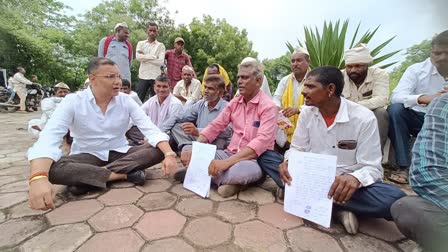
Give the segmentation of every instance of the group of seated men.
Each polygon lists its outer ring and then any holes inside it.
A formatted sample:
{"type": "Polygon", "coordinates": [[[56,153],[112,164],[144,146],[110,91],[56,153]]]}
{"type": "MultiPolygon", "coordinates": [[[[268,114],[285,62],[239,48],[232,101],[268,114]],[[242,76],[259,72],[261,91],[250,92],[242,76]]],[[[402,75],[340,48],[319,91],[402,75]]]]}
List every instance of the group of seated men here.
{"type": "Polygon", "coordinates": [[[448,30],[433,38],[430,60],[410,66],[392,95],[392,105],[386,110],[389,87],[387,73],[378,68],[369,67],[372,58],[365,44],[349,50],[345,53],[346,69],[342,72],[334,67],[320,67],[309,70],[309,53],[301,47],[291,55],[292,73],[281,80],[273,98],[261,91],[264,77],[262,65],[254,59],[244,60],[238,67],[237,80],[239,95],[227,102],[222,98],[226,91],[226,81],[221,75],[208,73],[204,79],[202,99],[187,97],[197,93],[193,80],[190,68],[182,68],[182,90],[177,95],[170,92],[170,80],[164,76],[157,77],[154,84],[155,95],[141,106],[126,94],[120,92],[122,85],[119,69],[114,61],[104,58],[93,58],[88,67],[90,87],[83,91],[68,95],[55,112],[28,154],[31,165],[30,192],[30,206],[34,209],[54,208],[51,184],[65,184],[73,194],[80,194],[96,188],[106,188],[109,181],[124,180],[140,185],[146,182],[144,169],[161,162],[163,174],[175,174],[176,179],[182,181],[186,171],[178,170],[174,148],[180,150],[182,163],[188,167],[191,156],[191,141],[217,144],[215,159],[209,164],[209,173],[221,196],[230,198],[245,187],[261,182],[267,174],[282,188],[291,182],[288,170],[289,149],[337,156],[337,176],[328,193],[334,200],[335,216],[350,234],[358,231],[357,216],[380,218],[396,221],[400,230],[423,246],[437,251],[447,245],[446,237],[448,226],[448,125],[447,118],[448,30]],[[388,129],[392,144],[397,154],[397,162],[401,167],[400,157],[404,152],[398,143],[399,136],[404,138],[421,130],[414,147],[410,178],[412,187],[418,196],[406,197],[402,191],[391,185],[383,183],[382,152],[388,129]],[[294,132],[287,132],[289,145],[284,156],[274,149],[279,111],[293,122],[294,132]],[[69,129],[73,140],[70,155],[62,157],[59,147],[63,137],[69,129]],[[418,131],[415,120],[421,120],[418,131]]]}

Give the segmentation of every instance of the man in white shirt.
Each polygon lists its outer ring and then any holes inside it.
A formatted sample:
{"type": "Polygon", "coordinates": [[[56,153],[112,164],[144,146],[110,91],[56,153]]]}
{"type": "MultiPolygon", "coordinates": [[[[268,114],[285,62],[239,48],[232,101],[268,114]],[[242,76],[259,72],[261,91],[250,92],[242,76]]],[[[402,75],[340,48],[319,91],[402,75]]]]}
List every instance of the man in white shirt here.
{"type": "MultiPolygon", "coordinates": [[[[394,186],[382,183],[383,171],[381,164],[382,158],[377,123],[374,114],[368,109],[363,106],[347,100],[341,96],[344,84],[343,74],[337,67],[319,67],[309,72],[302,88],[302,93],[304,97],[306,106],[302,109],[298,125],[291,143],[291,149],[307,152],[337,156],[337,174],[327,196],[334,199],[335,216],[343,225],[348,233],[357,234],[358,224],[356,215],[370,217],[391,219],[390,208],[393,202],[406,195],[394,186]]],[[[285,184],[290,184],[291,178],[288,172],[288,157],[292,151],[288,151],[285,155],[285,160],[280,166],[276,174],[274,167],[262,167],[276,182],[281,188],[285,184]]]]}
{"type": "MultiPolygon", "coordinates": [[[[141,107],[146,114],[149,118],[161,131],[165,133],[169,133],[174,126],[177,120],[182,116],[183,112],[183,106],[182,102],[170,93],[169,84],[169,79],[165,76],[160,76],[156,78],[154,88],[156,95],[152,97],[144,103],[141,107]]],[[[126,134],[131,143],[137,145],[142,143],[144,139],[144,135],[137,127],[133,126],[126,134]]]]}
{"type": "Polygon", "coordinates": [[[369,66],[373,59],[366,44],[362,44],[354,48],[350,49],[345,52],[345,68],[342,72],[344,76],[345,83],[343,93],[344,98],[364,106],[372,111],[377,119],[380,137],[381,149],[382,151],[388,137],[389,121],[388,113],[385,108],[388,102],[389,94],[389,74],[384,70],[378,67],[369,66]]]}
{"type": "Polygon", "coordinates": [[[407,170],[411,163],[410,147],[410,135],[417,136],[421,129],[426,111],[426,106],[435,98],[448,91],[448,29],[435,37],[432,41],[432,45],[430,58],[420,63],[417,63],[409,67],[404,73],[397,86],[393,91],[391,98],[391,104],[388,109],[390,123],[389,132],[389,136],[395,151],[395,156],[396,162],[400,169],[399,177],[393,180],[402,183],[407,183],[407,170]]]}
{"type": "Polygon", "coordinates": [[[15,96],[16,94],[16,92],[14,91],[13,76],[13,75],[10,71],[8,74],[9,77],[7,83],[8,83],[7,88],[7,89],[10,94],[10,96],[7,102],[7,103],[11,103],[12,105],[15,96]]]}
{"type": "Polygon", "coordinates": [[[186,65],[182,68],[182,79],[176,85],[173,90],[173,95],[187,105],[193,104],[201,98],[201,84],[194,76],[194,70],[190,66],[186,65]]]}
{"type": "Polygon", "coordinates": [[[297,122],[300,112],[300,108],[303,104],[303,97],[301,100],[301,94],[302,84],[305,79],[307,72],[309,68],[310,60],[309,54],[307,50],[303,48],[298,48],[291,54],[291,65],[292,73],[285,76],[281,79],[274,94],[273,99],[274,102],[281,111],[283,115],[291,121],[293,127],[286,130],[287,138],[287,143],[284,148],[279,151],[283,152],[289,148],[289,143],[291,142],[294,131],[297,126],[297,122]]]}
{"type": "Polygon", "coordinates": [[[164,62],[165,52],[165,48],[164,44],[157,41],[158,31],[158,25],[155,23],[149,22],[146,27],[146,32],[148,36],[148,39],[141,41],[137,42],[136,53],[136,60],[140,62],[139,73],[139,81],[137,87],[137,93],[141,101],[144,102],[149,88],[150,96],[154,96],[155,94],[153,86],[155,82],[156,77],[162,73],[160,68],[164,62]]]}
{"type": "Polygon", "coordinates": [[[84,193],[93,187],[105,188],[108,181],[125,180],[140,185],[145,182],[145,176],[144,169],[162,161],[162,170],[163,174],[174,173],[177,167],[176,155],[171,149],[168,143],[168,137],[149,121],[144,113],[130,97],[120,92],[121,78],[118,66],[112,60],[104,58],[95,58],[90,61],[87,70],[90,82],[90,87],[83,91],[68,95],[56,110],[44,129],[39,139],[28,151],[28,158],[31,163],[31,176],[29,182],[29,203],[31,208],[44,210],[54,208],[52,184],[62,184],[69,185],[69,189],[73,194],[84,193]],[[149,144],[134,147],[130,147],[125,137],[125,132],[131,120],[143,133],[149,144]],[[70,155],[61,158],[61,151],[59,147],[68,129],[73,137],[73,142],[70,155]]]}
{"type": "Polygon", "coordinates": [[[52,97],[46,98],[41,101],[41,106],[42,114],[40,119],[33,119],[29,121],[28,126],[28,132],[37,138],[40,134],[48,121],[56,109],[60,104],[65,96],[70,92],[69,86],[62,82],[55,85],[55,95],[52,97]]]}
{"type": "Polygon", "coordinates": [[[122,85],[120,91],[128,95],[140,106],[142,105],[142,103],[137,94],[137,93],[131,90],[130,83],[127,79],[122,79],[122,85]]]}
{"type": "Polygon", "coordinates": [[[25,104],[27,95],[27,90],[26,85],[31,85],[32,83],[31,81],[24,77],[24,75],[26,71],[23,67],[19,67],[17,68],[17,72],[18,73],[14,74],[12,82],[16,93],[19,96],[20,100],[20,107],[18,111],[25,112],[32,112],[32,110],[27,109],[25,104]]]}

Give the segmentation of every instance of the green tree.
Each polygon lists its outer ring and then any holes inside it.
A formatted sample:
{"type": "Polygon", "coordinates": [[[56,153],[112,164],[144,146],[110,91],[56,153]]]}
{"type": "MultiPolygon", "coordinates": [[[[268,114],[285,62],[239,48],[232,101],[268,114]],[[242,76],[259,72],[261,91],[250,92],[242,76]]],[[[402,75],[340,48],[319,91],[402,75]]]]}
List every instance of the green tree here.
{"type": "Polygon", "coordinates": [[[58,1],[48,0],[22,1],[24,0],[12,0],[10,1],[2,1],[2,11],[0,15],[0,61],[3,67],[13,72],[17,66],[22,66],[26,68],[28,73],[38,75],[41,83],[48,84],[52,84],[56,80],[65,80],[70,79],[73,75],[73,71],[70,70],[71,60],[67,55],[69,54],[64,45],[71,42],[71,38],[67,32],[76,18],[62,14],[68,8],[58,1]]]}
{"type": "MultiPolygon", "coordinates": [[[[347,49],[345,45],[349,22],[347,19],[340,27],[340,19],[334,23],[325,21],[321,33],[316,26],[314,30],[310,27],[304,27],[305,37],[304,44],[298,39],[298,44],[302,47],[306,47],[310,54],[311,64],[310,63],[311,68],[328,65],[335,66],[342,70],[345,66],[344,57],[344,51],[354,47],[362,43],[368,44],[378,30],[380,26],[377,26],[373,31],[367,30],[358,40],[357,37],[360,27],[359,23],[347,49]]],[[[399,50],[379,56],[381,50],[389,44],[395,37],[394,36],[374,48],[371,52],[372,57],[374,57],[373,65],[377,64],[391,57],[399,52],[399,50]]],[[[285,42],[288,48],[292,53],[294,49],[291,43],[285,42]]],[[[396,63],[396,61],[382,66],[380,68],[385,68],[396,63]]]]}
{"type": "Polygon", "coordinates": [[[200,80],[202,79],[204,71],[209,64],[217,63],[224,67],[233,83],[236,77],[237,69],[237,65],[246,57],[256,57],[257,53],[252,50],[252,44],[247,37],[247,32],[245,29],[241,30],[227,23],[225,19],[218,19],[214,20],[211,16],[204,15],[201,21],[195,17],[188,26],[182,25],[177,28],[176,32],[170,35],[169,43],[165,44],[167,49],[173,47],[175,37],[180,36],[185,40],[185,49],[191,57],[194,68],[200,80]]]}
{"type": "Polygon", "coordinates": [[[265,66],[265,70],[264,72],[266,77],[268,81],[271,92],[273,92],[276,90],[278,83],[281,79],[283,77],[291,72],[290,61],[290,53],[286,53],[286,54],[280,57],[273,59],[266,59],[262,61],[263,65],[265,66]]]}
{"type": "Polygon", "coordinates": [[[404,72],[411,65],[416,63],[421,62],[430,57],[431,47],[431,40],[425,40],[420,43],[415,45],[414,45],[406,50],[406,56],[405,60],[390,73],[390,89],[392,90],[395,88],[404,72]]]}

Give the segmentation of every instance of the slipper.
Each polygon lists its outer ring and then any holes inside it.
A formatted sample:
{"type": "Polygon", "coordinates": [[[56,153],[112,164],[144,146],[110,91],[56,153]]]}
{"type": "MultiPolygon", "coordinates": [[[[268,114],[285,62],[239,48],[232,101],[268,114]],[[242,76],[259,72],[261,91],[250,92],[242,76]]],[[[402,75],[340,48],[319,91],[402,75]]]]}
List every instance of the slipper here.
{"type": "Polygon", "coordinates": [[[389,180],[399,184],[408,184],[408,172],[406,171],[393,171],[388,177],[389,180]]]}

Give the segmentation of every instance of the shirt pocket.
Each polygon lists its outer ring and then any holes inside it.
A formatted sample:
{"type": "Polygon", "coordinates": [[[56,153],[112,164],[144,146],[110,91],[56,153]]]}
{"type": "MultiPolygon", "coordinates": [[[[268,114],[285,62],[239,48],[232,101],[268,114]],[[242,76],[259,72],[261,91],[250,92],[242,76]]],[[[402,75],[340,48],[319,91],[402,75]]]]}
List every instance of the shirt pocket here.
{"type": "Polygon", "coordinates": [[[347,165],[351,165],[356,164],[356,149],[341,149],[337,147],[337,156],[338,162],[337,160],[338,165],[342,165],[346,166],[347,165]]]}

